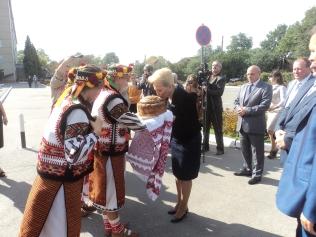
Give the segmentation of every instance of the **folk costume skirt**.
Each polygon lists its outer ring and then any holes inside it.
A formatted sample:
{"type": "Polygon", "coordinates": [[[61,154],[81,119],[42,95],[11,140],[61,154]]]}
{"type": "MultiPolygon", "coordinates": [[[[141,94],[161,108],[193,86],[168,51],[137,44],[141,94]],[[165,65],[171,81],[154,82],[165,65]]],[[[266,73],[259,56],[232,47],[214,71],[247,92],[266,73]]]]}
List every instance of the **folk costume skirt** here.
{"type": "Polygon", "coordinates": [[[198,173],[200,168],[201,146],[201,135],[199,132],[198,134],[185,143],[181,143],[175,138],[171,138],[171,146],[172,166],[172,170],[174,175],[178,180],[187,181],[194,179],[198,176],[198,173]]]}
{"type": "Polygon", "coordinates": [[[124,177],[125,167],[125,159],[124,155],[116,156],[109,156],[105,157],[95,151],[94,158],[94,170],[89,176],[89,198],[93,203],[95,207],[103,211],[116,211],[120,209],[124,205],[125,201],[125,181],[124,177]]]}
{"type": "Polygon", "coordinates": [[[46,179],[43,178],[38,175],[36,178],[29,194],[25,209],[19,235],[21,237],[80,237],[81,217],[81,192],[83,179],[73,182],[63,182],[46,179]]]}

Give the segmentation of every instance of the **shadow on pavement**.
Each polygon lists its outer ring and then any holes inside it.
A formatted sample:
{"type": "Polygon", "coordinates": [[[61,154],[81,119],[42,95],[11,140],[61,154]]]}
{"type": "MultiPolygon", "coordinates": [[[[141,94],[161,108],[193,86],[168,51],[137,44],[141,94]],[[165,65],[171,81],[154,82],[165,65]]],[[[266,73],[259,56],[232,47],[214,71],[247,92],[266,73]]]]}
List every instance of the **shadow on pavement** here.
{"type": "Polygon", "coordinates": [[[34,150],[36,149],[25,147],[27,148],[22,148],[24,149],[31,152],[38,153],[38,150],[34,150]]]}
{"type": "MultiPolygon", "coordinates": [[[[281,237],[278,235],[272,234],[268,232],[256,229],[245,225],[232,223],[230,224],[208,218],[189,212],[186,218],[182,222],[175,224],[171,223],[170,220],[173,216],[168,215],[165,207],[160,204],[154,207],[145,203],[142,203],[127,199],[125,207],[122,211],[121,219],[123,223],[127,221],[129,222],[129,228],[139,233],[141,237],[172,237],[176,236],[185,237],[185,236],[192,237],[207,237],[211,236],[218,237],[243,237],[247,236],[256,237],[281,237]]],[[[82,219],[82,225],[81,232],[90,234],[93,236],[104,236],[102,218],[100,214],[94,213],[86,218],[82,219]]]]}
{"type": "MultiPolygon", "coordinates": [[[[216,176],[225,178],[224,176],[215,171],[211,168],[213,167],[232,172],[233,173],[238,171],[242,167],[243,161],[242,155],[240,149],[230,148],[226,147],[223,155],[218,156],[213,154],[216,150],[215,146],[210,146],[210,151],[205,153],[205,162],[203,162],[201,157],[200,173],[206,174],[210,174],[216,176]]],[[[267,177],[264,176],[270,172],[276,172],[282,169],[281,165],[279,160],[273,160],[265,159],[265,165],[264,169],[263,178],[261,184],[271,185],[274,186],[278,186],[278,180],[267,177]]],[[[171,157],[169,153],[165,171],[172,174],[171,157]]]]}
{"type": "Polygon", "coordinates": [[[15,207],[19,209],[22,214],[24,211],[26,200],[28,196],[29,192],[31,188],[31,185],[23,181],[24,182],[17,182],[11,179],[4,177],[6,178],[1,178],[0,183],[0,194],[5,196],[9,198],[9,199],[13,201],[15,207]]]}
{"type": "MultiPolygon", "coordinates": [[[[211,167],[213,166],[220,169],[232,172],[233,173],[240,170],[242,166],[243,162],[241,151],[239,149],[229,148],[225,148],[225,153],[219,156],[213,155],[212,152],[207,152],[205,155],[205,162],[203,163],[201,162],[200,172],[204,173],[208,173],[212,174],[216,176],[223,176],[213,171],[211,167]]],[[[273,160],[265,159],[264,169],[263,176],[261,184],[271,185],[278,186],[278,180],[267,177],[264,176],[271,172],[277,172],[282,169],[282,167],[279,160],[273,160]]],[[[214,151],[215,147],[211,146],[210,148],[214,151]]]]}

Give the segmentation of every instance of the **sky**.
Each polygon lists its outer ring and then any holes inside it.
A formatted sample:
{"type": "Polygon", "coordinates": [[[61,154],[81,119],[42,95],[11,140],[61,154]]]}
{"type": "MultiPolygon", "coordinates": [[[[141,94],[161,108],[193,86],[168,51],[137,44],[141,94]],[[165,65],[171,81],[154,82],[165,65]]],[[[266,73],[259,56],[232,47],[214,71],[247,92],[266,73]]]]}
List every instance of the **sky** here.
{"type": "Polygon", "coordinates": [[[156,56],[161,56],[174,63],[185,57],[195,56],[201,47],[196,40],[196,29],[203,24],[209,27],[212,35],[211,44],[213,48],[220,47],[223,35],[224,48],[230,44],[231,36],[244,32],[248,38],[252,36],[254,47],[258,47],[269,32],[274,30],[280,24],[290,25],[303,19],[306,11],[316,5],[315,0],[303,0],[299,1],[283,0],[266,1],[246,0],[182,0],[111,0],[11,0],[19,51],[23,50],[27,34],[37,49],[42,48],[51,60],[58,61],[77,52],[103,57],[106,53],[113,52],[119,57],[120,63],[127,64],[137,61],[143,62],[145,57],[156,56]]]}

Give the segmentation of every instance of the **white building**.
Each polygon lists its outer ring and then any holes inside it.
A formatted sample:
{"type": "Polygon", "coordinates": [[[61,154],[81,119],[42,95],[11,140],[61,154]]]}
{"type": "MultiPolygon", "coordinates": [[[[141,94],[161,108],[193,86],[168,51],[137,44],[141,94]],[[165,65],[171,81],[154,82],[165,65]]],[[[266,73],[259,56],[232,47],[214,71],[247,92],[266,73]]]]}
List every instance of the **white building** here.
{"type": "Polygon", "coordinates": [[[6,80],[16,81],[16,69],[17,55],[17,51],[16,44],[17,46],[17,41],[12,10],[11,0],[0,0],[0,79],[3,74],[6,80]]]}

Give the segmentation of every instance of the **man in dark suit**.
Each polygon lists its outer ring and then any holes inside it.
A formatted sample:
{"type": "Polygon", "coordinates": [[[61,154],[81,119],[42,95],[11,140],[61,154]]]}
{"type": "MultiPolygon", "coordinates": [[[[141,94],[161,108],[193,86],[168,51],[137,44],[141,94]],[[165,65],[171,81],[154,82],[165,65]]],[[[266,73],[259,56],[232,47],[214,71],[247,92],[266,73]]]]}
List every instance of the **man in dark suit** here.
{"type": "Polygon", "coordinates": [[[206,121],[206,135],[203,142],[205,151],[209,151],[209,131],[212,124],[214,131],[216,140],[217,148],[216,146],[217,151],[216,151],[215,155],[220,155],[224,154],[223,131],[223,126],[222,111],[223,113],[222,96],[224,91],[226,80],[221,74],[222,64],[218,61],[214,61],[212,64],[211,75],[210,75],[207,87],[207,98],[206,121]]]}
{"type": "Polygon", "coordinates": [[[233,173],[237,176],[246,176],[253,177],[247,182],[251,185],[255,184],[261,181],[264,165],[264,136],[266,128],[265,113],[269,107],[272,99],[272,86],[260,80],[260,67],[253,65],[247,69],[247,75],[248,83],[241,86],[239,94],[235,102],[235,108],[238,114],[237,130],[240,135],[240,141],[241,149],[244,160],[243,167],[240,172],[233,173]]]}
{"type": "MultiPolygon", "coordinates": [[[[315,227],[316,221],[316,149],[316,96],[314,96],[306,107],[311,107],[311,112],[305,115],[305,117],[301,114],[301,121],[297,128],[287,159],[285,160],[283,172],[280,180],[276,198],[277,207],[284,213],[289,216],[297,218],[298,223],[296,232],[296,236],[299,237],[316,236],[316,231],[315,227]]],[[[309,58],[312,62],[316,62],[316,27],[315,25],[313,34],[310,40],[309,49],[310,47],[311,54],[309,58]]],[[[305,97],[308,98],[308,94],[312,95],[315,90],[315,83],[305,97]]]]}
{"type": "Polygon", "coordinates": [[[152,85],[148,82],[148,78],[153,74],[153,66],[148,64],[147,64],[144,66],[142,78],[141,79],[137,86],[138,88],[142,90],[142,94],[143,98],[145,96],[152,95],[156,95],[156,93],[152,85]]]}
{"type": "Polygon", "coordinates": [[[288,91],[284,109],[281,110],[279,118],[275,128],[276,142],[279,148],[281,148],[281,162],[284,162],[290,149],[292,141],[298,126],[301,122],[311,110],[310,102],[315,96],[316,92],[313,87],[315,81],[315,77],[311,74],[310,65],[310,61],[306,58],[302,57],[294,61],[293,66],[293,72],[294,80],[291,81],[288,87],[288,91]]]}

